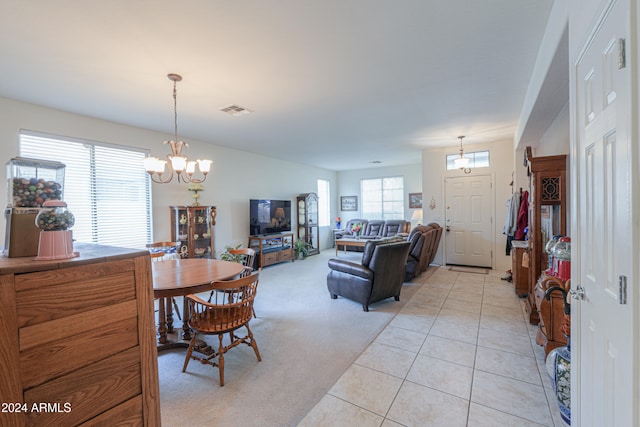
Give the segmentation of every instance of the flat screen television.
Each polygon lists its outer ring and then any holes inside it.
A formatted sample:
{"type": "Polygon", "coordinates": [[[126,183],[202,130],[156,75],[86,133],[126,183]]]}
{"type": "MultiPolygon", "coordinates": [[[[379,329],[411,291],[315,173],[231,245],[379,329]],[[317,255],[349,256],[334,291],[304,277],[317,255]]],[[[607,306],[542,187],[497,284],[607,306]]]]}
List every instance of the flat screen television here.
{"type": "Polygon", "coordinates": [[[250,199],[250,235],[265,235],[291,231],[291,200],[250,199]]]}

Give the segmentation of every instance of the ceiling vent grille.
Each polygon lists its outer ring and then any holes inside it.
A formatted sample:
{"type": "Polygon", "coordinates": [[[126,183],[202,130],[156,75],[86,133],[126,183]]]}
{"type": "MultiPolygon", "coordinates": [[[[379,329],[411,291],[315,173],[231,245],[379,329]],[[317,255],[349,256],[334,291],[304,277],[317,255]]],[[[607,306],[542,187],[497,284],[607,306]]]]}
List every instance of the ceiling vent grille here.
{"type": "Polygon", "coordinates": [[[220,111],[227,113],[233,116],[241,116],[249,114],[253,112],[253,111],[237,105],[230,105],[220,109],[220,111]]]}

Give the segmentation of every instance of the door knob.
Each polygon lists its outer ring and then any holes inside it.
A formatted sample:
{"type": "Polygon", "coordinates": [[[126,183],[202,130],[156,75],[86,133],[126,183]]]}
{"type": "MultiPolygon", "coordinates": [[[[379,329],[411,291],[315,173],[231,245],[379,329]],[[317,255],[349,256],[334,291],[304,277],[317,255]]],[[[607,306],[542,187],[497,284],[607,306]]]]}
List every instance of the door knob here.
{"type": "Polygon", "coordinates": [[[446,227],[446,231],[449,232],[450,230],[450,226],[447,225],[446,227]]]}
{"type": "Polygon", "coordinates": [[[575,290],[570,290],[570,294],[572,299],[580,300],[584,300],[585,298],[585,292],[584,288],[580,285],[579,284],[575,290]]]}

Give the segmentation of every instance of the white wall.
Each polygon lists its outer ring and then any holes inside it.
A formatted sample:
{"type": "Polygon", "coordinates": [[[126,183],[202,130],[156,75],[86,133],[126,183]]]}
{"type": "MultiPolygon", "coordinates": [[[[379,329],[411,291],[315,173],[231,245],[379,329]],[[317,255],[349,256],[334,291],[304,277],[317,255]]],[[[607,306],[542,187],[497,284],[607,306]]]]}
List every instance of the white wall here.
{"type": "MultiPolygon", "coordinates": [[[[249,198],[266,198],[289,199],[295,204],[295,197],[300,193],[317,192],[317,179],[329,180],[332,189],[337,188],[336,172],[226,148],[184,138],[189,144],[186,154],[193,158],[202,157],[214,160],[212,171],[203,185],[205,190],[201,193],[200,204],[217,206],[217,223],[215,229],[215,244],[218,254],[227,245],[242,243],[246,247],[249,230],[249,198]]],[[[64,136],[149,149],[156,156],[163,157],[169,149],[161,143],[173,137],[170,135],[73,114],[8,99],[0,97],[0,161],[3,165],[11,158],[18,155],[19,131],[23,129],[64,136]]],[[[186,190],[186,185],[173,182],[169,184],[153,184],[152,191],[154,240],[170,240],[170,215],[168,206],[192,204],[191,193],[186,190]]],[[[7,191],[0,191],[0,205],[7,206],[7,191]]],[[[328,241],[329,229],[320,230],[324,241],[328,241]]],[[[0,228],[0,246],[4,241],[5,225],[0,228]]],[[[6,183],[6,168],[1,168],[0,175],[6,183]]],[[[72,186],[73,182],[65,182],[65,186],[72,186]]],[[[295,225],[297,219],[295,213],[292,219],[295,225]]],[[[332,212],[337,213],[335,205],[332,212]]]]}
{"type": "MultiPolygon", "coordinates": [[[[511,269],[511,258],[505,255],[506,237],[502,232],[506,212],[505,201],[511,197],[512,191],[510,184],[514,167],[513,141],[505,140],[486,144],[465,145],[465,150],[472,152],[490,150],[490,168],[484,168],[472,169],[471,174],[492,174],[494,186],[494,219],[493,268],[501,271],[511,269]]],[[[447,148],[431,148],[423,150],[422,177],[422,184],[424,204],[424,223],[436,222],[445,227],[444,182],[444,177],[463,176],[463,172],[459,170],[446,171],[446,155],[457,154],[457,146],[447,148]],[[429,206],[429,201],[432,196],[436,201],[436,208],[432,210],[429,206]]],[[[443,250],[444,233],[434,262],[442,264],[444,260],[443,250]]]]}

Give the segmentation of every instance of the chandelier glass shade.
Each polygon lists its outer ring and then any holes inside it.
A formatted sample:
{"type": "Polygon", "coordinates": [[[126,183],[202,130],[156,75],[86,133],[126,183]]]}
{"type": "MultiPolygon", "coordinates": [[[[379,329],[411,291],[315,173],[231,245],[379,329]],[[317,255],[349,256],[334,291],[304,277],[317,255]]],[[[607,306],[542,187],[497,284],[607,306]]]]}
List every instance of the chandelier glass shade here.
{"type": "Polygon", "coordinates": [[[460,141],[459,158],[455,159],[454,162],[455,167],[459,169],[464,171],[467,174],[471,172],[471,170],[469,167],[469,158],[464,157],[464,152],[462,144],[462,140],[465,136],[459,136],[460,141]]]}
{"type": "Polygon", "coordinates": [[[176,87],[178,82],[182,80],[181,76],[177,74],[168,74],[169,80],[173,81],[174,86],[173,90],[174,110],[174,140],[163,142],[170,146],[171,153],[166,155],[166,161],[156,157],[147,157],[144,161],[144,166],[152,181],[156,183],[170,183],[176,174],[178,182],[200,183],[206,180],[207,174],[211,171],[212,160],[205,159],[189,160],[187,156],[183,155],[182,151],[184,147],[188,147],[188,144],[178,139],[177,122],[177,92],[176,87]]]}

